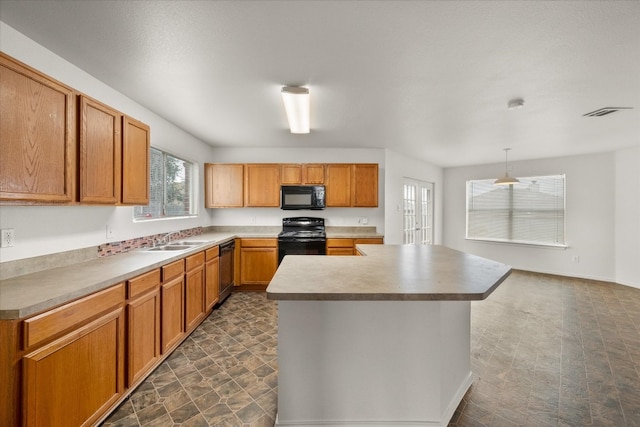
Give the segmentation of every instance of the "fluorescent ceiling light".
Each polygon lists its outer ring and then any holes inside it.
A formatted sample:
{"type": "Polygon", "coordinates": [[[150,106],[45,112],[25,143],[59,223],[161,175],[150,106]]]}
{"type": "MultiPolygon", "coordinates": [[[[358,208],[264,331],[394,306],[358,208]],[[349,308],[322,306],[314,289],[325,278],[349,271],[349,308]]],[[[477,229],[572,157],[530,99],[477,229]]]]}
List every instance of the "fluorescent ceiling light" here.
{"type": "Polygon", "coordinates": [[[309,89],[304,87],[284,86],[281,91],[291,133],[299,134],[310,133],[310,106],[309,89]]]}

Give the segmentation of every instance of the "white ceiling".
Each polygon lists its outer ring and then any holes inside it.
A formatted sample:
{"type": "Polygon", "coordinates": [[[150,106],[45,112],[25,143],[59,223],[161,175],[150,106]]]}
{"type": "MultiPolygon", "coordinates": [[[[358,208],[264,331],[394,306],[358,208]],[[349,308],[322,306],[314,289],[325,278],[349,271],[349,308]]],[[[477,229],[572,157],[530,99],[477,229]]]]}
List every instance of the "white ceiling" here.
{"type": "Polygon", "coordinates": [[[329,147],[386,148],[445,167],[504,161],[504,147],[512,147],[510,161],[608,151],[640,145],[640,1],[159,1],[0,1],[1,20],[189,133],[214,146],[271,147],[329,147]],[[282,85],[307,85],[311,92],[311,134],[290,135],[279,92],[282,85]],[[631,107],[635,109],[590,119],[581,115],[603,107],[631,107]],[[508,100],[521,97],[526,101],[523,109],[508,111],[508,100]]]}

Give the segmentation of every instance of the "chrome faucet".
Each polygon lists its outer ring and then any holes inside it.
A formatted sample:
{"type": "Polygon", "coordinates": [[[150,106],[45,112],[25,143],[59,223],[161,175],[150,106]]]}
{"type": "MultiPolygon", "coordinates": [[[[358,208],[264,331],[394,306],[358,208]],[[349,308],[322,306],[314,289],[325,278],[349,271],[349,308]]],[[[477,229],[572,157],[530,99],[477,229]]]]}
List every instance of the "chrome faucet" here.
{"type": "Polygon", "coordinates": [[[171,238],[172,236],[177,234],[178,236],[180,233],[180,231],[172,231],[168,233],[167,233],[160,238],[161,239],[154,240],[154,246],[160,246],[168,244],[171,242],[171,238]]]}

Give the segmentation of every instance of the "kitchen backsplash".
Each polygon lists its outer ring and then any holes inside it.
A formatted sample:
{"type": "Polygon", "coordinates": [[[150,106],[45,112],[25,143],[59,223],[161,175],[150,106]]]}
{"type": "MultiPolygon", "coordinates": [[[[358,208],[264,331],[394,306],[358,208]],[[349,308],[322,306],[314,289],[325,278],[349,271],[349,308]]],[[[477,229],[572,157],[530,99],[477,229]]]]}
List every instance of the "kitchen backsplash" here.
{"type": "Polygon", "coordinates": [[[203,227],[197,227],[168,233],[163,233],[126,240],[118,242],[110,242],[98,246],[98,256],[103,257],[125,252],[136,249],[146,247],[153,247],[157,241],[163,240],[170,236],[172,241],[191,237],[199,235],[203,233],[203,227]]]}

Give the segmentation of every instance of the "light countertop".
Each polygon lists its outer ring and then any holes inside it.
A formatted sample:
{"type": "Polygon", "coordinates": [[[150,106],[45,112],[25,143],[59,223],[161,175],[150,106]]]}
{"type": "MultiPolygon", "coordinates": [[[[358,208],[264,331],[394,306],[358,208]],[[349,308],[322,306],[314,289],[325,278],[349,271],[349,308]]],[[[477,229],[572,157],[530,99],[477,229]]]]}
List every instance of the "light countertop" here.
{"type": "Polygon", "coordinates": [[[209,243],[182,251],[150,252],[139,249],[106,257],[102,257],[68,266],[55,268],[0,281],[0,319],[13,319],[22,318],[90,294],[159,267],[173,261],[222,243],[237,236],[237,234],[225,233],[206,233],[183,240],[209,241],[209,243]]]}
{"type": "MultiPolygon", "coordinates": [[[[234,238],[276,238],[279,231],[255,230],[248,226],[246,229],[237,228],[233,230],[209,232],[181,240],[209,241],[209,243],[182,251],[151,252],[138,249],[105,257],[97,258],[63,267],[54,268],[14,277],[0,281],[0,319],[16,319],[23,318],[101,290],[159,267],[173,261],[217,245],[234,238]]],[[[335,231],[329,234],[341,237],[383,237],[376,233],[364,233],[347,230],[345,231],[335,231]]]]}
{"type": "Polygon", "coordinates": [[[329,256],[325,257],[292,255],[285,257],[267,289],[267,298],[274,300],[439,300],[481,300],[486,298],[511,274],[511,267],[501,263],[441,246],[403,245],[357,245],[358,249],[366,256],[329,256]]]}

